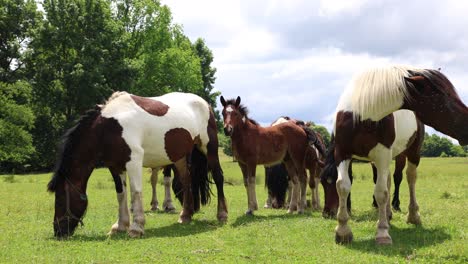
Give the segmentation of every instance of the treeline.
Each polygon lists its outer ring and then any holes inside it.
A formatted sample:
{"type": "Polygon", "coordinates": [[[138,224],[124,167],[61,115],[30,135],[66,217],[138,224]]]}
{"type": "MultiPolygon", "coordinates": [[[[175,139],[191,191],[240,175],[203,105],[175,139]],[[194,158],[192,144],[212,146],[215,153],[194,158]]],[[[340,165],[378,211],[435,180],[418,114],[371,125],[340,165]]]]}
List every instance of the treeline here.
{"type": "Polygon", "coordinates": [[[184,34],[181,26],[173,23],[170,9],[156,0],[44,0],[40,9],[34,0],[0,0],[0,172],[50,170],[54,164],[56,147],[61,135],[83,113],[97,103],[101,103],[115,91],[126,91],[143,96],[155,96],[174,91],[191,92],[202,96],[214,107],[218,93],[212,92],[216,70],[211,65],[214,56],[201,38],[192,43],[184,34]]]}

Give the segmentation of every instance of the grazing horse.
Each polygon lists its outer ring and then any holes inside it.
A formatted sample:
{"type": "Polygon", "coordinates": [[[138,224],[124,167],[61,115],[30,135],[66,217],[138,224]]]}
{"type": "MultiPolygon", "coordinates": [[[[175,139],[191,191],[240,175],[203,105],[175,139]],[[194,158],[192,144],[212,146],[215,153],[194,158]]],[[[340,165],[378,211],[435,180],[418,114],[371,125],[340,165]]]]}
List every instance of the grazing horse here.
{"type": "Polygon", "coordinates": [[[145,219],[142,202],[142,167],[156,168],[174,164],[180,176],[183,189],[183,207],[179,219],[180,223],[189,222],[194,212],[198,211],[201,204],[205,204],[209,201],[210,195],[208,172],[212,174],[218,190],[218,209],[217,216],[220,221],[227,220],[227,211],[223,189],[223,176],[218,156],[217,128],[213,112],[208,103],[196,95],[181,93],[171,93],[159,97],[145,98],[123,92],[116,92],[108,100],[105,105],[96,107],[85,114],[75,126],[67,131],[64,136],[54,175],[48,185],[48,190],[55,193],[54,235],[60,238],[72,235],[78,223],[82,223],[88,202],[86,191],[88,179],[97,162],[101,162],[110,170],[115,182],[119,207],[118,221],[112,227],[110,233],[127,230],[130,237],[138,237],[144,234],[145,219]],[[133,211],[133,223],[130,225],[126,188],[126,173],[130,181],[131,200],[133,211]]]}
{"type": "Polygon", "coordinates": [[[299,180],[304,186],[306,183],[305,162],[305,155],[310,145],[317,142],[309,139],[316,137],[309,131],[291,122],[287,122],[270,127],[262,127],[248,117],[248,111],[246,107],[240,104],[240,97],[226,101],[221,95],[221,102],[223,107],[224,129],[225,134],[231,137],[233,153],[242,171],[244,182],[247,192],[248,204],[247,215],[252,215],[254,210],[258,210],[255,188],[255,174],[257,165],[264,165],[269,166],[284,163],[294,185],[291,201],[288,211],[290,214],[297,209],[298,213],[304,212],[305,193],[300,193],[299,180]],[[298,203],[299,194],[301,202],[298,203]]]}
{"type": "MultiPolygon", "coordinates": [[[[322,214],[324,218],[335,218],[338,207],[338,195],[336,189],[337,172],[335,167],[333,165],[333,161],[334,155],[328,154],[328,161],[323,173],[321,173],[320,178],[324,191],[325,202],[324,203],[324,208],[322,214]]],[[[401,211],[400,207],[399,192],[400,185],[403,177],[403,170],[406,164],[406,157],[404,153],[395,156],[395,168],[393,176],[395,188],[393,195],[392,204],[393,209],[397,211],[401,211]]],[[[371,163],[372,167],[374,185],[377,180],[377,169],[373,163],[371,163]]],[[[350,163],[350,168],[348,171],[351,183],[353,182],[352,171],[352,163],[350,163]]],[[[351,213],[351,192],[348,197],[348,212],[351,213]]],[[[372,206],[378,209],[378,205],[375,199],[374,195],[372,206]]],[[[418,137],[414,140],[420,140],[418,137]]]]}
{"type": "MultiPolygon", "coordinates": [[[[271,167],[265,167],[265,185],[268,190],[268,198],[263,208],[280,208],[285,206],[285,203],[290,202],[292,185],[288,178],[287,170],[283,164],[279,164],[271,167]],[[285,199],[287,190],[289,195],[287,200],[285,199]]],[[[325,149],[326,149],[320,134],[311,129],[311,132],[315,134],[317,142],[319,147],[312,146],[312,149],[308,148],[307,151],[305,163],[306,167],[309,171],[309,185],[312,191],[312,196],[311,201],[312,209],[319,209],[320,205],[320,200],[318,191],[319,177],[323,164],[321,160],[325,155],[325,149]]],[[[274,126],[281,123],[291,122],[305,128],[310,129],[303,121],[292,119],[286,116],[287,117],[281,117],[274,121],[270,126],[274,126]]],[[[301,187],[301,192],[306,192],[305,185],[301,187]]]]}
{"type": "MultiPolygon", "coordinates": [[[[377,179],[374,191],[374,195],[378,205],[379,217],[377,228],[376,240],[377,244],[391,244],[392,240],[389,234],[389,226],[388,219],[391,212],[389,204],[389,165],[393,156],[408,146],[409,139],[397,141],[404,136],[412,136],[416,131],[418,123],[410,112],[403,111],[396,115],[402,117],[401,126],[397,125],[397,118],[390,114],[399,109],[407,109],[412,111],[422,123],[430,126],[456,139],[463,145],[468,143],[468,109],[459,97],[450,81],[440,71],[428,69],[420,69],[404,66],[389,66],[380,68],[373,68],[355,76],[348,87],[342,95],[337,108],[334,125],[334,142],[328,153],[334,157],[331,163],[337,170],[336,188],[339,198],[339,204],[337,216],[338,225],[335,231],[337,243],[344,243],[352,241],[352,232],[348,224],[349,215],[346,201],[351,188],[351,182],[348,171],[353,156],[364,158],[374,161],[377,171],[377,179]]],[[[416,161],[408,157],[407,177],[410,189],[414,190],[414,186],[416,178],[416,161]]],[[[420,222],[413,192],[411,192],[408,221],[416,224],[420,222]]]]}

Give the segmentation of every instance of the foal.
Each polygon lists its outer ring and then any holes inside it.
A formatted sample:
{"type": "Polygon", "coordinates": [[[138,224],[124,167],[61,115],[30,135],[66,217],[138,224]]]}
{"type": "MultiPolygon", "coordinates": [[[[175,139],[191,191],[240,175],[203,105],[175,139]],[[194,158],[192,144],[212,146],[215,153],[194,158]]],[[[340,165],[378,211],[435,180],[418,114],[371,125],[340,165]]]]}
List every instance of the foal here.
{"type": "Polygon", "coordinates": [[[241,98],[233,99],[227,101],[221,95],[221,102],[223,106],[224,130],[225,134],[231,137],[233,153],[242,171],[244,182],[247,192],[248,204],[247,215],[252,215],[254,210],[258,210],[255,188],[255,181],[256,165],[263,165],[269,166],[281,163],[284,163],[294,185],[291,201],[288,211],[290,214],[297,209],[299,213],[303,213],[304,209],[305,193],[300,194],[299,180],[305,184],[306,180],[305,165],[305,156],[310,143],[314,145],[314,141],[308,139],[316,137],[307,130],[297,125],[290,122],[283,123],[272,127],[261,127],[254,121],[247,116],[248,112],[247,108],[240,104],[241,98]],[[299,195],[301,195],[301,202],[297,203],[299,195]]]}

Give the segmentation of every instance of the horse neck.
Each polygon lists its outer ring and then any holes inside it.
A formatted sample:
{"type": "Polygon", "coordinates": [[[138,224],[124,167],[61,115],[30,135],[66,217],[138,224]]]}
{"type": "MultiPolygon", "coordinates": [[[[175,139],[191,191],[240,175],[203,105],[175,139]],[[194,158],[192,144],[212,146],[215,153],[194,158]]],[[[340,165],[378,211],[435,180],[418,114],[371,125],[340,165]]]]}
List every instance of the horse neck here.
{"type": "Polygon", "coordinates": [[[236,145],[237,149],[246,148],[252,147],[251,146],[251,144],[244,144],[244,141],[251,138],[253,136],[255,136],[259,129],[259,126],[256,125],[252,123],[248,120],[245,121],[247,122],[243,124],[234,129],[234,132],[231,137],[232,143],[236,145]]]}

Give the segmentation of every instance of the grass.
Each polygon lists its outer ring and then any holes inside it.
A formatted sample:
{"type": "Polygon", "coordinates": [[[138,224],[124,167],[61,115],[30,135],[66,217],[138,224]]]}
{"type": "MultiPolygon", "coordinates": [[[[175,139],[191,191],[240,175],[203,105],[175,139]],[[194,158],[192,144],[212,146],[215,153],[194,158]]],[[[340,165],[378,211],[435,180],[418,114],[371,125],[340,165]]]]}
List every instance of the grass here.
{"type": "MultiPolygon", "coordinates": [[[[88,184],[89,206],[83,227],[79,227],[73,237],[65,242],[53,239],[52,224],[54,196],[44,191],[51,174],[17,175],[0,175],[0,262],[11,263],[143,263],[147,262],[174,263],[234,263],[304,262],[311,263],[399,263],[407,262],[426,263],[468,263],[467,234],[468,200],[467,195],[468,185],[465,181],[468,173],[468,158],[426,158],[421,161],[417,186],[417,194],[423,226],[406,225],[408,194],[407,184],[403,182],[401,190],[402,212],[396,212],[391,223],[392,246],[375,246],[374,237],[377,218],[375,210],[371,208],[373,186],[370,164],[354,164],[355,181],[353,187],[353,213],[350,224],[354,234],[354,242],[349,245],[336,245],[334,241],[334,231],[336,220],[323,219],[320,212],[307,211],[304,215],[289,215],[283,210],[269,210],[261,208],[254,217],[244,216],[247,202],[239,167],[227,157],[222,156],[222,163],[227,183],[225,188],[229,209],[229,222],[223,225],[216,222],[216,199],[194,216],[194,220],[188,225],[176,224],[178,214],[156,213],[149,211],[150,194],[149,173],[145,171],[144,180],[144,202],[146,210],[145,236],[140,239],[131,239],[125,234],[119,234],[109,238],[106,234],[117,217],[117,204],[113,181],[108,171],[104,169],[95,170],[88,184]]],[[[263,168],[258,166],[257,173],[258,179],[257,192],[259,207],[263,206],[267,194],[263,186],[263,168]]],[[[158,198],[162,201],[162,186],[158,186],[158,198]]]]}

